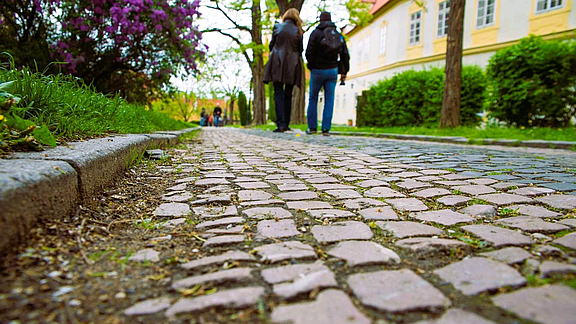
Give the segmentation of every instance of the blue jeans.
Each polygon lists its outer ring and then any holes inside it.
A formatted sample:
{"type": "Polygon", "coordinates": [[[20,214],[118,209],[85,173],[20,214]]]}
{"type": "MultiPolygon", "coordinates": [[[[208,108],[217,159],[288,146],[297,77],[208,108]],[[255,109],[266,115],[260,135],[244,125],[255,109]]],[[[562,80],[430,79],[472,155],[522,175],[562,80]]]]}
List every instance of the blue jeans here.
{"type": "Polygon", "coordinates": [[[220,125],[222,120],[220,116],[219,115],[215,115],[214,118],[214,125],[215,127],[222,126],[220,125]]]}
{"type": "Polygon", "coordinates": [[[333,114],[335,91],[338,74],[338,69],[311,69],[311,76],[309,92],[309,101],[307,113],[308,129],[317,129],[318,121],[317,112],[318,98],[318,94],[322,87],[324,88],[324,97],[325,101],[322,119],[322,131],[329,131],[331,127],[331,123],[333,114]]]}

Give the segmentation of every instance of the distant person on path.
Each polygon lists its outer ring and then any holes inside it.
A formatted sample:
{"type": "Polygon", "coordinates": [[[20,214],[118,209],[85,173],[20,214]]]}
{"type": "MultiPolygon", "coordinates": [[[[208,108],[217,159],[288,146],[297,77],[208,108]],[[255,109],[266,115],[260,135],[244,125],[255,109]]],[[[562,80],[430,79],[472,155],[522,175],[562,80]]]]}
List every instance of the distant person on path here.
{"type": "Polygon", "coordinates": [[[212,114],[208,114],[207,121],[207,126],[213,126],[214,124],[214,119],[212,114]]]}
{"type": "Polygon", "coordinates": [[[200,126],[207,126],[205,125],[206,123],[206,113],[205,108],[202,108],[200,115],[201,119],[200,120],[200,126]]]}
{"type": "Polygon", "coordinates": [[[317,115],[318,95],[321,88],[324,88],[324,106],[322,122],[322,135],[329,136],[333,114],[335,91],[338,75],[341,74],[341,84],[344,84],[349,68],[349,63],[350,57],[346,43],[343,36],[337,31],[336,26],[331,20],[331,16],[329,12],[322,12],[320,16],[320,22],[316,29],[311,33],[308,45],[306,51],[307,66],[311,73],[309,93],[309,103],[307,113],[308,129],[306,134],[313,134],[317,132],[318,119],[317,115]]]}
{"type": "Polygon", "coordinates": [[[218,105],[214,108],[213,112],[214,118],[214,126],[217,127],[221,126],[222,122],[222,110],[220,106],[218,105]]]}
{"type": "Polygon", "coordinates": [[[299,16],[299,10],[292,8],[286,11],[282,17],[282,23],[274,25],[272,38],[269,47],[271,52],[264,73],[264,83],[273,82],[276,118],[277,127],[273,132],[284,132],[291,129],[289,127],[290,122],[292,102],[292,91],[294,86],[301,87],[302,67],[301,55],[303,51],[303,36],[302,21],[299,16]]]}

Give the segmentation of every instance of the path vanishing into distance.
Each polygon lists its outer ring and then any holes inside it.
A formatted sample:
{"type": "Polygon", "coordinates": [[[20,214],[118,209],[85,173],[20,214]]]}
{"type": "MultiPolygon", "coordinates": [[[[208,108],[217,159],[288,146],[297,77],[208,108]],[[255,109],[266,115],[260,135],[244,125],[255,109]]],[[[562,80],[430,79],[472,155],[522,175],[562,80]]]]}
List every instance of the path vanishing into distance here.
{"type": "Polygon", "coordinates": [[[28,244],[4,261],[0,299],[0,323],[295,323],[299,324],[430,323],[444,324],[533,323],[576,323],[576,152],[545,149],[483,147],[351,137],[321,137],[289,132],[282,134],[256,130],[222,128],[204,129],[195,137],[165,152],[172,156],[155,162],[145,162],[129,170],[118,182],[68,218],[43,224],[31,232],[28,244]]]}

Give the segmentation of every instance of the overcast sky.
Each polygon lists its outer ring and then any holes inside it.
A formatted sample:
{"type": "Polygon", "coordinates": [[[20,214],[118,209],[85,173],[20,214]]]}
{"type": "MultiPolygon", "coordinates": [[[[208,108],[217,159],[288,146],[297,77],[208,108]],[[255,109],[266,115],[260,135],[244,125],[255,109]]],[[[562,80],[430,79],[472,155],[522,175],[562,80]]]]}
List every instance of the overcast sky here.
{"type": "MultiPolygon", "coordinates": [[[[202,16],[198,23],[201,30],[214,27],[230,29],[227,32],[239,37],[245,42],[249,42],[250,36],[247,32],[242,32],[235,30],[233,25],[218,11],[207,7],[211,1],[202,0],[200,10],[202,16]]],[[[223,82],[237,83],[237,80],[233,80],[236,71],[240,70],[239,74],[241,79],[247,78],[244,89],[243,90],[247,92],[249,88],[250,74],[250,69],[244,57],[236,62],[228,61],[220,67],[225,69],[224,74],[228,75],[228,79],[223,82]]],[[[209,46],[209,54],[219,53],[236,45],[231,39],[218,33],[204,33],[202,42],[209,46]]],[[[340,29],[346,25],[349,16],[345,7],[337,0],[326,0],[326,9],[332,13],[332,19],[340,29]]],[[[321,0],[306,0],[301,13],[301,17],[305,23],[311,24],[317,22],[319,14],[318,10],[321,0]]],[[[173,78],[172,83],[183,91],[197,91],[198,88],[204,86],[198,84],[194,79],[190,79],[182,81],[180,78],[173,78]]],[[[231,18],[235,19],[240,25],[251,26],[251,19],[249,10],[230,13],[231,18]]],[[[304,46],[306,47],[312,28],[304,36],[304,46]]],[[[265,11],[265,4],[262,0],[262,10],[265,11]]]]}

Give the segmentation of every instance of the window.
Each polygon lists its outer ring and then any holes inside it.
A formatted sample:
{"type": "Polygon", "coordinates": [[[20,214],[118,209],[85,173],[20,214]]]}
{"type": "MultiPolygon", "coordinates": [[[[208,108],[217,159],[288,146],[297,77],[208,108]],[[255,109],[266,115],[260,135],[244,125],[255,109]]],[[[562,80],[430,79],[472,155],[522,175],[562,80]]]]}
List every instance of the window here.
{"type": "Polygon", "coordinates": [[[341,109],[344,110],[346,109],[346,93],[344,93],[343,96],[342,101],[342,105],[341,109]]]}
{"type": "Polygon", "coordinates": [[[380,34],[380,42],[379,53],[380,55],[384,55],[386,52],[386,43],[387,31],[387,27],[388,26],[384,25],[381,27],[380,34]]]}
{"type": "Polygon", "coordinates": [[[477,23],[476,27],[479,28],[485,27],[494,24],[495,16],[495,0],[478,0],[478,8],[477,23]]]}
{"type": "Polygon", "coordinates": [[[367,37],[364,41],[364,61],[369,61],[370,45],[370,37],[367,37]]]}
{"type": "Polygon", "coordinates": [[[541,13],[557,9],[562,8],[564,4],[564,0],[538,0],[537,3],[536,9],[536,13],[541,13]]]}
{"type": "Polygon", "coordinates": [[[450,3],[449,1],[445,1],[440,3],[439,2],[438,16],[437,37],[440,38],[446,36],[448,33],[448,23],[450,7],[450,3]]]}
{"type": "Polygon", "coordinates": [[[422,11],[418,11],[416,12],[411,14],[410,23],[410,30],[409,45],[415,45],[420,43],[421,33],[421,21],[422,11]]]}

